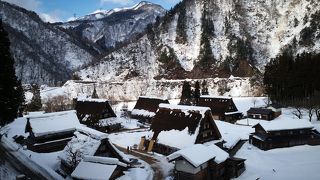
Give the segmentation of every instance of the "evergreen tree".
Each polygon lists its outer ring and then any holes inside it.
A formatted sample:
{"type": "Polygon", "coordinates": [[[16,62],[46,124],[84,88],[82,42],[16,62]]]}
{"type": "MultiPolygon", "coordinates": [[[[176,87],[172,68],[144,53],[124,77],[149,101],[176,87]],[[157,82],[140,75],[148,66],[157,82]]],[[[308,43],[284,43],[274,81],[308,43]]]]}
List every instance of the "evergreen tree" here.
{"type": "Polygon", "coordinates": [[[97,94],[95,85],[94,84],[94,89],[91,97],[94,98],[98,99],[99,98],[97,94]]]}
{"type": "Polygon", "coordinates": [[[292,55],[286,52],[284,54],[271,61],[267,65],[265,69],[264,80],[265,87],[268,94],[273,102],[277,102],[286,105],[298,107],[305,107],[311,110],[315,105],[320,104],[320,93],[319,83],[320,77],[319,73],[320,69],[319,54],[315,55],[314,54],[304,53],[294,58],[292,55]]]}
{"type": "Polygon", "coordinates": [[[200,86],[200,82],[198,81],[196,81],[194,93],[194,104],[197,105],[199,101],[201,94],[200,86]]]}
{"type": "Polygon", "coordinates": [[[31,100],[30,104],[27,105],[27,110],[30,111],[38,111],[42,108],[41,97],[40,92],[40,88],[37,84],[33,84],[32,86],[32,90],[31,90],[33,94],[33,96],[31,100]]]}
{"type": "Polygon", "coordinates": [[[193,92],[192,91],[190,83],[186,81],[184,81],[182,89],[182,93],[181,97],[180,102],[179,104],[184,105],[191,105],[192,97],[193,92]]]}
{"type": "Polygon", "coordinates": [[[18,111],[24,101],[24,94],[22,89],[21,82],[17,78],[15,74],[14,64],[14,60],[10,52],[10,42],[8,37],[8,33],[4,29],[0,18],[0,55],[1,59],[0,72],[0,126],[2,126],[13,121],[17,116],[18,111]]]}
{"type": "Polygon", "coordinates": [[[203,95],[209,95],[207,84],[206,80],[203,80],[202,84],[202,88],[201,93],[203,95]]]}

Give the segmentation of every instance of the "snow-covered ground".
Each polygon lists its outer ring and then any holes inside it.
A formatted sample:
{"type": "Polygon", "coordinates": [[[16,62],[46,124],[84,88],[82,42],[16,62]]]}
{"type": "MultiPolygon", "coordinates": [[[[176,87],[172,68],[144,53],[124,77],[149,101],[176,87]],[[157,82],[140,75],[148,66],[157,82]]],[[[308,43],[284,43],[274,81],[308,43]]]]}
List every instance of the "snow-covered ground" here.
{"type": "Polygon", "coordinates": [[[285,180],[283,179],[298,180],[304,179],[313,180],[319,180],[320,178],[319,168],[320,164],[320,146],[310,146],[306,145],[287,148],[282,148],[265,151],[261,150],[256,147],[251,145],[247,141],[244,145],[236,155],[238,157],[246,159],[245,163],[246,167],[246,171],[239,177],[236,179],[243,180],[254,180],[258,179],[263,180],[285,180]]]}
{"type": "MultiPolygon", "coordinates": [[[[267,151],[263,151],[247,143],[245,143],[235,156],[246,159],[246,171],[237,179],[244,180],[250,180],[259,178],[268,180],[271,179],[320,179],[318,168],[320,164],[320,146],[299,146],[287,148],[280,148],[267,151]]],[[[142,129],[134,129],[140,126],[137,120],[124,117],[120,117],[122,112],[121,109],[127,109],[131,111],[136,103],[132,101],[130,102],[118,102],[112,106],[119,118],[114,118],[113,121],[120,122],[125,128],[133,130],[122,132],[109,134],[109,139],[115,144],[122,147],[132,146],[139,143],[142,136],[152,137],[152,133],[148,128],[142,129]]],[[[244,119],[237,122],[240,124],[232,124],[217,120],[215,121],[221,133],[222,137],[226,142],[224,146],[229,148],[234,146],[240,139],[246,140],[254,130],[251,126],[263,120],[244,119]]],[[[54,174],[55,177],[60,176],[53,171],[57,169],[58,161],[57,157],[60,152],[40,154],[25,150],[14,143],[10,140],[19,153],[22,154],[33,162],[48,170],[50,174],[54,174]]],[[[235,103],[238,109],[245,114],[248,109],[253,106],[257,107],[264,106],[266,98],[262,97],[233,97],[235,103]]],[[[19,118],[1,131],[7,133],[9,139],[15,135],[27,135],[24,131],[26,121],[25,118],[19,118]]],[[[157,154],[151,155],[160,161],[156,164],[162,169],[164,176],[169,176],[171,171],[174,167],[172,163],[168,163],[165,156],[157,154]]],[[[291,113],[296,110],[292,108],[283,108],[281,116],[274,121],[280,121],[298,118],[291,113]]],[[[124,180],[134,176],[138,177],[142,174],[139,169],[133,169],[125,173],[124,180]]],[[[312,123],[316,129],[320,130],[320,121],[316,121],[315,114],[312,119],[312,123]]],[[[307,111],[303,109],[303,119],[308,119],[307,111]]],[[[169,102],[176,105],[180,100],[174,99],[169,102]]],[[[56,88],[51,91],[56,91],[56,88]]]]}
{"type": "MultiPolygon", "coordinates": [[[[235,156],[246,159],[245,163],[246,165],[246,171],[241,176],[235,179],[246,180],[254,180],[260,178],[260,180],[279,179],[307,179],[313,180],[320,179],[320,174],[318,173],[318,168],[320,164],[320,146],[299,146],[287,148],[280,148],[267,151],[263,151],[251,145],[246,142],[235,156]]],[[[260,120],[248,119],[249,127],[247,124],[247,119],[244,119],[237,122],[240,124],[232,124],[217,120],[215,121],[220,131],[223,138],[227,143],[224,144],[225,147],[232,147],[240,139],[246,140],[254,130],[251,126],[262,121],[260,120]]],[[[140,130],[110,134],[109,137],[114,143],[122,147],[132,146],[135,144],[139,144],[142,136],[152,136],[152,132],[147,130],[140,130]]],[[[266,98],[262,97],[233,97],[234,101],[238,109],[245,114],[248,109],[253,106],[258,107],[265,106],[266,98]]],[[[291,113],[296,109],[290,108],[282,108],[282,115],[275,120],[278,121],[285,121],[289,119],[296,119],[298,118],[291,113]]],[[[159,167],[166,167],[166,172],[168,172],[174,167],[164,159],[165,160],[159,162],[159,167]]],[[[315,114],[312,119],[312,123],[316,129],[320,130],[320,121],[316,121],[315,114]]],[[[303,110],[303,119],[308,119],[308,115],[306,110],[303,110]]],[[[169,102],[176,105],[179,101],[177,99],[169,102]]],[[[159,158],[162,156],[154,155],[155,158],[159,158]]]]}
{"type": "MultiPolygon", "coordinates": [[[[15,143],[13,137],[16,135],[22,135],[27,138],[28,134],[29,133],[25,133],[25,128],[27,121],[25,117],[21,117],[23,118],[18,118],[10,124],[6,126],[1,130],[0,134],[7,134],[1,138],[1,143],[9,149],[11,153],[12,153],[22,162],[26,165],[32,167],[35,172],[42,171],[49,175],[48,177],[55,179],[63,179],[59,174],[55,172],[59,167],[61,161],[57,158],[63,151],[59,151],[50,153],[36,153],[26,149],[15,143]]],[[[144,168],[140,168],[130,169],[123,178],[130,177],[134,180],[134,177],[146,177],[146,179],[151,179],[153,173],[151,169],[148,164],[144,164],[144,168]]],[[[132,128],[137,128],[137,120],[131,119],[126,119],[123,123],[124,127],[129,129],[132,128]]],[[[9,172],[5,167],[0,166],[1,173],[7,173],[5,174],[0,174],[3,177],[9,177],[7,179],[11,179],[16,175],[14,174],[12,175],[5,172],[9,172]]],[[[79,125],[79,128],[91,132],[89,128],[82,126],[84,125],[79,125]]]]}

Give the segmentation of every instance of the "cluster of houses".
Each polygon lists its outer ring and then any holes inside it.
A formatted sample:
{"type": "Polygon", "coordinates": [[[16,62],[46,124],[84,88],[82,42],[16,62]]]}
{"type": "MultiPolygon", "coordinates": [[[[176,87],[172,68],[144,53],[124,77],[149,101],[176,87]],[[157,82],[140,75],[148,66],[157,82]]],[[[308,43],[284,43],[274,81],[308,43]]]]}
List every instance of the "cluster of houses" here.
{"type": "MultiPolygon", "coordinates": [[[[167,156],[168,162],[175,162],[174,179],[228,179],[240,176],[245,170],[245,159],[238,158],[228,154],[232,149],[225,148],[223,139],[215,120],[219,120],[234,123],[244,116],[237,108],[231,97],[201,96],[197,106],[173,105],[166,99],[151,97],[140,97],[131,113],[131,118],[139,119],[139,121],[150,124],[150,130],[154,133],[148,137],[142,136],[138,149],[149,152],[156,152],[167,156]]],[[[114,179],[121,176],[129,168],[139,166],[136,160],[129,159],[112,144],[105,133],[121,129],[121,124],[103,124],[99,121],[117,117],[108,101],[103,99],[80,98],[75,101],[75,110],[62,112],[28,115],[25,131],[29,133],[29,137],[22,141],[17,138],[17,142],[25,144],[30,150],[41,153],[59,151],[64,152],[58,157],[61,161],[60,169],[62,175],[69,175],[75,179],[114,179]],[[83,173],[87,167],[96,169],[95,173],[83,173]],[[80,125],[82,123],[89,126],[80,125]]],[[[310,122],[302,120],[284,120],[279,121],[274,119],[281,115],[281,108],[275,105],[264,108],[250,108],[247,112],[247,118],[264,120],[252,127],[256,130],[249,137],[249,142],[255,146],[263,150],[306,144],[315,145],[320,143],[320,133],[316,131],[310,122]]]]}
{"type": "MultiPolygon", "coordinates": [[[[136,106],[132,112],[141,112],[138,118],[142,121],[146,121],[151,123],[150,130],[154,132],[152,137],[142,137],[138,149],[156,152],[168,156],[168,161],[175,161],[175,179],[228,179],[238,177],[245,170],[244,159],[230,156],[227,152],[231,152],[233,149],[226,149],[223,145],[224,141],[214,120],[219,120],[234,123],[239,119],[243,118],[243,114],[237,108],[232,98],[228,97],[200,96],[199,103],[195,106],[171,105],[166,100],[146,97],[139,98],[137,104],[147,103],[149,106],[136,106]],[[205,153],[208,156],[202,158],[205,153]]],[[[254,126],[255,130],[249,137],[249,142],[255,146],[263,150],[307,144],[312,145],[320,145],[320,133],[316,131],[311,123],[305,120],[295,120],[291,119],[285,120],[274,120],[282,114],[280,105],[273,104],[266,107],[254,108],[250,108],[247,112],[247,118],[263,120],[254,126]]]]}
{"type": "Polygon", "coordinates": [[[27,121],[25,130],[30,134],[24,141],[20,140],[18,143],[26,145],[29,150],[40,153],[47,153],[51,152],[62,151],[59,156],[60,162],[59,172],[63,177],[69,175],[75,179],[115,179],[123,175],[130,168],[139,167],[141,166],[136,159],[129,158],[115,147],[109,140],[107,134],[101,132],[80,124],[75,110],[61,112],[36,114],[27,116],[27,121]]]}

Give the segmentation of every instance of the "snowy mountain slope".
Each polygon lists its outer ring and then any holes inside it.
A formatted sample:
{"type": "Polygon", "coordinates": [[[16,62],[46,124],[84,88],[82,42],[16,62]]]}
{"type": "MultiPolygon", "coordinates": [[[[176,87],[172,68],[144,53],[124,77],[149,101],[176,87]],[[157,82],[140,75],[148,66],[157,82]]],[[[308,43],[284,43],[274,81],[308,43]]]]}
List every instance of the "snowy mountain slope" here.
{"type": "Polygon", "coordinates": [[[118,8],[107,11],[105,10],[98,10],[91,14],[76,19],[65,23],[58,23],[57,25],[70,31],[75,32],[81,37],[87,39],[92,42],[99,44],[104,49],[108,48],[113,47],[117,44],[125,41],[129,41],[134,38],[140,33],[142,33],[148,24],[155,22],[156,18],[163,16],[166,10],[159,5],[143,1],[138,4],[132,7],[124,8],[118,8]]]}
{"type": "Polygon", "coordinates": [[[48,23],[44,23],[35,13],[5,2],[0,1],[0,16],[5,25],[6,30],[9,32],[9,37],[11,41],[11,47],[12,53],[16,61],[16,73],[23,83],[40,83],[53,84],[65,81],[70,78],[73,71],[90,62],[91,62],[98,53],[87,45],[48,23]]]}
{"type": "MultiPolygon", "coordinates": [[[[135,101],[140,96],[152,96],[170,99],[180,99],[183,82],[186,80],[167,80],[163,79],[161,80],[135,79],[131,79],[124,82],[117,82],[77,81],[68,81],[60,88],[44,92],[42,92],[42,99],[51,98],[58,95],[66,94],[71,99],[80,96],[91,96],[94,89],[95,88],[99,98],[105,98],[111,101],[135,101]]],[[[210,95],[237,96],[257,96],[261,95],[261,87],[257,85],[257,86],[251,84],[251,78],[237,78],[232,77],[228,78],[213,78],[205,79],[207,83],[210,95]]],[[[196,81],[202,83],[204,79],[187,79],[192,85],[193,88],[196,81]]]]}
{"type": "Polygon", "coordinates": [[[91,67],[83,69],[79,73],[84,80],[115,80],[120,81],[129,76],[129,71],[125,72],[122,67],[115,65],[122,61],[132,65],[134,61],[139,64],[148,64],[153,60],[152,72],[144,76],[145,66],[135,74],[141,74],[140,78],[159,79],[163,78],[168,79],[201,78],[239,76],[251,76],[264,71],[264,67],[269,60],[275,57],[290,47],[294,53],[299,53],[304,51],[319,52],[320,41],[319,37],[320,31],[320,1],[304,0],[283,1],[277,0],[269,1],[263,0],[259,1],[207,0],[184,0],[164,16],[160,21],[155,23],[152,28],[148,28],[145,36],[121,49],[113,52],[91,67]],[[141,51],[147,40],[150,44],[152,53],[141,51]],[[139,56],[127,52],[142,52],[139,56]],[[109,68],[103,68],[107,62],[109,68]],[[147,76],[152,73],[155,76],[147,76]]]}

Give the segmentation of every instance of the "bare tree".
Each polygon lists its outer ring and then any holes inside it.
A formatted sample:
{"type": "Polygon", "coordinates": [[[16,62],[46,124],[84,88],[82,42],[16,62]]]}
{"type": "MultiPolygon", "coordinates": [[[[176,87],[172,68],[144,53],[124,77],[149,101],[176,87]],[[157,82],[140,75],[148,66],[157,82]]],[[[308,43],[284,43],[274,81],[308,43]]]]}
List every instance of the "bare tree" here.
{"type": "Polygon", "coordinates": [[[310,104],[310,106],[309,104],[307,108],[309,120],[311,122],[313,115],[314,110],[315,110],[314,106],[310,104]]]}
{"type": "Polygon", "coordinates": [[[296,110],[291,113],[300,119],[302,118],[302,107],[298,106],[296,106],[295,109],[296,110]]]}
{"type": "Polygon", "coordinates": [[[320,121],[320,106],[318,106],[320,105],[316,106],[315,111],[316,116],[318,121],[320,121]]]}
{"type": "Polygon", "coordinates": [[[268,106],[269,106],[271,101],[269,95],[268,97],[263,99],[265,105],[268,106]]]}
{"type": "Polygon", "coordinates": [[[253,107],[255,107],[257,102],[257,99],[253,97],[253,99],[251,100],[253,104],[253,107]]]}
{"type": "Polygon", "coordinates": [[[56,96],[50,99],[49,98],[45,104],[44,109],[47,112],[55,112],[68,110],[72,109],[72,101],[69,100],[67,96],[63,95],[59,95],[61,96],[56,96]]]}
{"type": "Polygon", "coordinates": [[[66,147],[67,163],[70,164],[72,169],[75,169],[76,167],[82,159],[83,157],[83,153],[78,149],[73,149],[72,146],[68,145],[66,147]]]}

